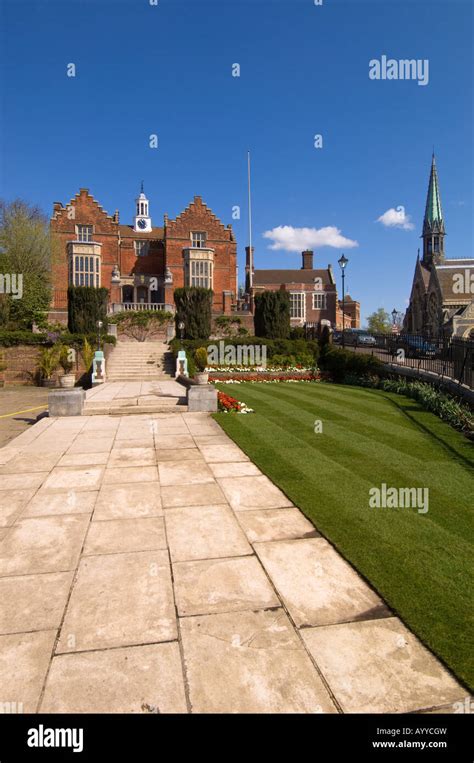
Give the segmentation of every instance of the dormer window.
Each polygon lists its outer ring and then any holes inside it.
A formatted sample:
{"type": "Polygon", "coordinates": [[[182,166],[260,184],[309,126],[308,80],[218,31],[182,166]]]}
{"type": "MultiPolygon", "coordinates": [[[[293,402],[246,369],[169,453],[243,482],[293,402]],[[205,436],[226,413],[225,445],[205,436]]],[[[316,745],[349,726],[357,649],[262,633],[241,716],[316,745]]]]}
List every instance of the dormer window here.
{"type": "Polygon", "coordinates": [[[93,242],[93,225],[77,225],[76,230],[77,240],[80,242],[93,242]]]}
{"type": "Polygon", "coordinates": [[[191,234],[191,244],[193,248],[205,248],[206,244],[206,233],[202,232],[193,231],[191,234]]]}

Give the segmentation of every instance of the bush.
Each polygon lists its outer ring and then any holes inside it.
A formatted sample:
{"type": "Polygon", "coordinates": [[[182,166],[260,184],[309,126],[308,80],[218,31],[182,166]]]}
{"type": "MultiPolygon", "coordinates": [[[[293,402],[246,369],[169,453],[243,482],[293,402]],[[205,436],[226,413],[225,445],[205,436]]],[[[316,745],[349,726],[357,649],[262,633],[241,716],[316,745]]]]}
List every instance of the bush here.
{"type": "Polygon", "coordinates": [[[196,368],[200,373],[204,372],[207,366],[207,351],[205,347],[200,347],[195,351],[194,356],[194,360],[196,368]]]}
{"type": "Polygon", "coordinates": [[[404,379],[382,379],[377,385],[379,389],[404,395],[418,401],[424,409],[433,413],[452,426],[464,432],[470,439],[474,439],[474,417],[472,412],[468,407],[457,401],[449,395],[437,390],[427,383],[415,381],[409,382],[404,379]]]}
{"type": "Polygon", "coordinates": [[[198,287],[186,287],[182,288],[177,288],[174,292],[174,297],[176,309],[175,320],[177,335],[181,334],[178,326],[180,322],[184,322],[184,337],[187,339],[194,339],[207,340],[211,333],[212,290],[198,287]]]}
{"type": "Polygon", "coordinates": [[[287,339],[290,335],[290,315],[289,296],[286,291],[281,290],[279,291],[266,291],[255,296],[255,311],[254,318],[255,332],[257,336],[274,339],[287,339]]]}
{"type": "Polygon", "coordinates": [[[59,364],[62,368],[65,374],[69,374],[73,368],[73,360],[71,359],[70,348],[65,344],[61,346],[59,357],[59,364]]]}
{"type": "Polygon", "coordinates": [[[337,383],[344,382],[347,375],[354,375],[362,378],[382,373],[383,367],[382,363],[377,357],[367,354],[357,353],[345,349],[333,347],[326,345],[320,357],[320,365],[321,369],[329,373],[333,381],[337,383]]]}
{"type": "Polygon", "coordinates": [[[70,286],[68,289],[68,328],[71,333],[90,334],[97,333],[97,322],[102,320],[104,333],[107,329],[107,313],[108,291],[106,288],[82,287],[70,286]]]}
{"type": "Polygon", "coordinates": [[[39,360],[38,367],[42,378],[46,379],[50,379],[56,370],[59,364],[59,349],[55,344],[51,347],[46,347],[42,349],[39,360]]]}
{"type": "Polygon", "coordinates": [[[294,340],[295,339],[305,339],[306,335],[305,329],[302,327],[297,326],[299,327],[292,327],[290,330],[290,339],[294,340]]]}

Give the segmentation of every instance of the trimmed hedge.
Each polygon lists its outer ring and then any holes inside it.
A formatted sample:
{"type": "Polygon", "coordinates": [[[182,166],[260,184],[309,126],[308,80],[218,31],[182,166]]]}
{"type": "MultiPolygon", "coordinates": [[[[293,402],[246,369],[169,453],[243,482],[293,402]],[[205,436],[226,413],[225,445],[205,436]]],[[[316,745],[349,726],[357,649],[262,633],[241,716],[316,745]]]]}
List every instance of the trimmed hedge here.
{"type": "Polygon", "coordinates": [[[367,354],[358,353],[345,349],[332,347],[331,345],[326,345],[320,357],[320,368],[329,374],[332,380],[336,383],[341,383],[345,381],[346,376],[354,375],[360,377],[368,377],[372,375],[381,374],[383,371],[383,365],[377,357],[367,354]]]}
{"type": "Polygon", "coordinates": [[[265,291],[255,296],[255,302],[254,323],[256,335],[271,339],[288,339],[290,335],[290,303],[289,294],[283,290],[278,291],[265,291]]]}
{"type": "MultiPolygon", "coordinates": [[[[56,343],[73,346],[78,348],[82,347],[84,336],[83,334],[65,332],[60,334],[52,332],[46,333],[34,333],[26,331],[0,331],[0,346],[5,347],[9,347],[22,345],[29,346],[45,345],[50,346],[56,343]]],[[[101,336],[101,342],[105,344],[116,344],[116,337],[109,335],[101,336]]],[[[87,335],[88,340],[95,346],[97,342],[97,333],[87,335]]]]}
{"type": "Polygon", "coordinates": [[[177,335],[181,335],[178,326],[182,321],[185,325],[184,332],[185,339],[196,339],[207,340],[211,332],[211,324],[212,302],[213,294],[212,290],[199,287],[184,287],[178,288],[174,291],[174,299],[176,308],[175,321],[177,335]]]}
{"type": "Polygon", "coordinates": [[[100,319],[103,323],[103,331],[106,332],[107,328],[107,316],[108,290],[104,287],[99,288],[70,286],[68,289],[68,328],[71,333],[86,334],[93,334],[97,332],[97,323],[100,319]]]}

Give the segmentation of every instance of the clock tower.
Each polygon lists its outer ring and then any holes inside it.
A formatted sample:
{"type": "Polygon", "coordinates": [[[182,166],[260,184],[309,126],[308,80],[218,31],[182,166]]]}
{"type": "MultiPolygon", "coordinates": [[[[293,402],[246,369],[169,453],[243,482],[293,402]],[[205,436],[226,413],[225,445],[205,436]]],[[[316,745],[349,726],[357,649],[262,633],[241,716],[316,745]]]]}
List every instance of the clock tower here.
{"type": "Polygon", "coordinates": [[[142,181],[140,194],[136,201],[136,212],[134,220],[134,230],[137,232],[149,232],[152,230],[151,219],[149,215],[149,203],[144,193],[143,187],[143,183],[142,181]]]}

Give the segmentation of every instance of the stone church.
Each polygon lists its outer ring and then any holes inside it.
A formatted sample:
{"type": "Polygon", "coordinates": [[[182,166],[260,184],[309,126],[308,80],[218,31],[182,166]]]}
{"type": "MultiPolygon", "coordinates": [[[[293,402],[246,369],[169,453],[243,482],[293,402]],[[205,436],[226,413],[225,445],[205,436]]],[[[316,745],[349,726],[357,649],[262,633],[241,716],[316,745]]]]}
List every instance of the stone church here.
{"type": "Polygon", "coordinates": [[[419,333],[429,337],[437,338],[453,336],[474,337],[474,259],[447,259],[445,255],[445,223],[442,210],[439,183],[435,159],[433,153],[422,232],[423,252],[421,259],[418,253],[409,304],[404,318],[404,330],[413,333],[419,333]]]}

